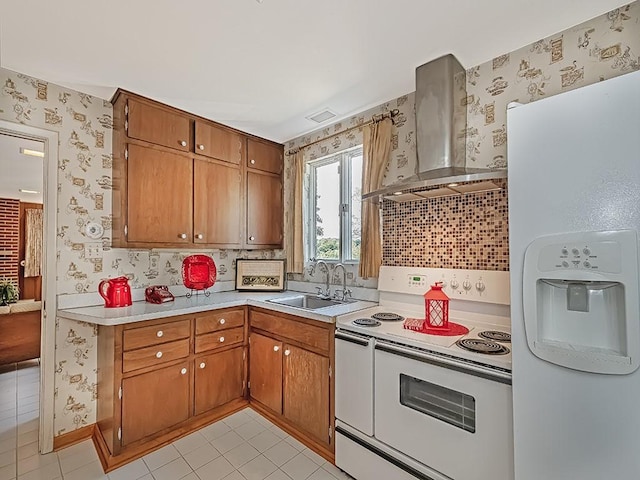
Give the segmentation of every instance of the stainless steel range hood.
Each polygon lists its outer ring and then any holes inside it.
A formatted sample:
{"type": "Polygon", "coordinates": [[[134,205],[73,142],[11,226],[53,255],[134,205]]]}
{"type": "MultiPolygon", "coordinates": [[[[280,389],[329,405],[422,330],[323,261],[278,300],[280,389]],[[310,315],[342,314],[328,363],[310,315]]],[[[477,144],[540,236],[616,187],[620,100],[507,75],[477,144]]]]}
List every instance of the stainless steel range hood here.
{"type": "Polygon", "coordinates": [[[398,201],[405,201],[427,196],[431,197],[490,190],[500,188],[488,180],[506,177],[506,169],[490,169],[468,168],[466,164],[466,75],[464,69],[453,55],[449,54],[416,68],[416,84],[415,103],[416,117],[417,167],[415,175],[374,192],[363,195],[363,199],[376,201],[383,197],[389,196],[398,201]],[[423,195],[404,194],[408,191],[417,189],[430,190],[423,195]],[[477,181],[485,181],[474,184],[469,184],[461,191],[456,184],[466,184],[477,181]],[[437,192],[428,187],[449,186],[437,192]]]}

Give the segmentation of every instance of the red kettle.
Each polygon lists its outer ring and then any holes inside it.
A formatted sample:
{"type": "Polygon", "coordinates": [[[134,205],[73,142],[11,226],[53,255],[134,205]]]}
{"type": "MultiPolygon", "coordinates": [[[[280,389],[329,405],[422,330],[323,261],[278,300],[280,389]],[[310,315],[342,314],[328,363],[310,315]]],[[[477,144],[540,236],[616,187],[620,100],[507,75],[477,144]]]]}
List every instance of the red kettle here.
{"type": "Polygon", "coordinates": [[[124,276],[101,281],[98,288],[98,292],[105,299],[105,307],[110,308],[119,307],[123,307],[132,305],[131,290],[126,276],[124,276]]]}

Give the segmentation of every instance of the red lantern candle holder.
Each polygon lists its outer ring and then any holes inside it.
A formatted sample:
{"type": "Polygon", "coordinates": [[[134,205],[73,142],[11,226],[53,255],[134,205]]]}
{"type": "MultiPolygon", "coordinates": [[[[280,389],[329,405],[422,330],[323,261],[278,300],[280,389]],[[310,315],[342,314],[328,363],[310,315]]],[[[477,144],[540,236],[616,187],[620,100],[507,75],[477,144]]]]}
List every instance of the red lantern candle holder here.
{"type": "Polygon", "coordinates": [[[449,302],[449,298],[442,290],[443,286],[441,282],[436,282],[429,291],[424,294],[425,302],[425,327],[429,328],[444,329],[449,328],[448,310],[449,302]]]}

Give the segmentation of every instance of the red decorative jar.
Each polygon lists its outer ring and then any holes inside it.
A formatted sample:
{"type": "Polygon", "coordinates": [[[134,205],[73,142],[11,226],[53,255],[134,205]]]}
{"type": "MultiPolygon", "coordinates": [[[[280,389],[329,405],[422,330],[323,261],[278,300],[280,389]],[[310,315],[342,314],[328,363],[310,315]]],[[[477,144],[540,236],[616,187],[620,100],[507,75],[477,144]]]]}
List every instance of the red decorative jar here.
{"type": "Polygon", "coordinates": [[[424,294],[425,302],[425,327],[429,328],[446,329],[449,327],[448,311],[449,303],[449,298],[442,290],[443,286],[441,282],[436,282],[429,291],[424,294]]]}

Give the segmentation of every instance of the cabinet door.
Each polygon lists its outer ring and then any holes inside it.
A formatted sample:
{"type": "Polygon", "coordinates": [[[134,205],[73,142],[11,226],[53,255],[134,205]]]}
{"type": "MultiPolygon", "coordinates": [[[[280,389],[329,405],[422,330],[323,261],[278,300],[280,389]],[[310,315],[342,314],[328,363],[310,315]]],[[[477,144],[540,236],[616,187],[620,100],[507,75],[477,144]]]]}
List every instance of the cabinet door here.
{"type": "Polygon", "coordinates": [[[280,174],[283,168],[283,147],[279,145],[276,145],[255,140],[248,138],[247,143],[247,148],[248,152],[247,159],[247,165],[249,168],[256,169],[271,173],[280,174]]]}
{"type": "Polygon", "coordinates": [[[195,363],[195,416],[243,396],[243,380],[244,362],[243,357],[244,347],[239,347],[226,351],[196,358],[195,363]]]}
{"type": "Polygon", "coordinates": [[[240,213],[242,209],[241,184],[241,176],[238,166],[231,166],[199,160],[194,160],[194,243],[227,245],[239,247],[241,243],[241,217],[240,213]]]}
{"type": "Polygon", "coordinates": [[[249,371],[250,391],[251,397],[263,404],[275,412],[282,413],[282,380],[283,376],[282,367],[282,342],[270,338],[256,333],[250,333],[250,364],[249,371]]]}
{"type": "Polygon", "coordinates": [[[283,215],[282,182],[280,177],[252,172],[247,172],[247,235],[246,242],[247,246],[258,245],[281,246],[283,237],[283,215]]]}
{"type": "Polygon", "coordinates": [[[128,148],[129,156],[127,162],[127,182],[128,202],[127,206],[128,222],[128,242],[188,244],[192,239],[192,174],[193,160],[182,156],[130,144],[128,148]]]}
{"type": "Polygon", "coordinates": [[[244,137],[235,132],[196,120],[195,123],[195,152],[199,154],[238,165],[241,163],[244,151],[244,137]]]}
{"type": "Polygon", "coordinates": [[[324,443],[329,443],[329,358],[289,345],[285,345],[284,358],[284,381],[283,394],[284,406],[283,413],[286,418],[324,443]]]}
{"type": "Polygon", "coordinates": [[[147,373],[124,379],[122,383],[122,445],[124,446],[184,421],[189,417],[189,363],[185,361],[177,365],[158,369],[147,373]]]}
{"type": "Polygon", "coordinates": [[[129,99],[127,103],[128,107],[127,123],[128,122],[127,134],[129,137],[172,148],[184,151],[190,151],[190,122],[189,118],[178,113],[167,110],[140,102],[134,99],[129,99]]]}

